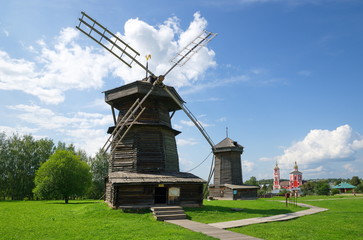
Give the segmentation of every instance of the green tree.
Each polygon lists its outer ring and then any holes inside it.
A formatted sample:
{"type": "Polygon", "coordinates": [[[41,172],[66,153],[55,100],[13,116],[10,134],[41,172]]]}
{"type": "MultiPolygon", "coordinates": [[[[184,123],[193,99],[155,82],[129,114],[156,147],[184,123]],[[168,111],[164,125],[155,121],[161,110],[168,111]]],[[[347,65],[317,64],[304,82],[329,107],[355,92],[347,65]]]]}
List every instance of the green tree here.
{"type": "Polygon", "coordinates": [[[315,193],[315,190],[314,189],[316,184],[315,183],[311,181],[308,181],[304,183],[301,187],[301,191],[306,195],[311,195],[315,193]]]}
{"type": "Polygon", "coordinates": [[[332,195],[339,194],[340,193],[339,189],[333,188],[331,191],[332,195]]]}
{"type": "Polygon", "coordinates": [[[89,163],[93,177],[92,180],[92,189],[90,193],[90,197],[93,198],[97,199],[101,198],[104,194],[105,188],[105,178],[108,174],[108,168],[109,164],[108,163],[110,155],[106,152],[105,152],[100,149],[96,154],[95,157],[93,157],[89,158],[89,163]]]}
{"type": "Polygon", "coordinates": [[[250,179],[246,181],[245,182],[246,185],[252,185],[259,186],[259,184],[257,182],[256,177],[252,176],[251,178],[250,176],[250,179]]]}
{"type": "Polygon", "coordinates": [[[75,155],[74,152],[65,150],[56,150],[56,152],[44,163],[41,166],[36,172],[34,193],[38,198],[49,199],[59,198],[62,197],[67,204],[70,197],[81,196],[86,193],[91,185],[92,177],[89,166],[85,162],[81,161],[79,156],[75,155]]]}
{"type": "Polygon", "coordinates": [[[356,191],[360,193],[363,193],[363,183],[362,182],[357,186],[356,191]]]}
{"type": "Polygon", "coordinates": [[[1,185],[0,190],[4,199],[6,198],[10,198],[14,200],[20,200],[26,198],[33,198],[32,190],[34,187],[34,182],[35,172],[39,167],[41,163],[46,161],[53,152],[53,144],[52,140],[46,139],[35,140],[31,135],[20,136],[15,134],[7,138],[3,132],[0,137],[0,181],[1,185]]]}
{"type": "Polygon", "coordinates": [[[7,166],[8,162],[8,141],[4,132],[0,133],[0,194],[2,199],[5,199],[7,195],[7,174],[8,170],[7,166]]]}
{"type": "Polygon", "coordinates": [[[315,187],[315,193],[318,195],[329,195],[330,191],[330,186],[327,182],[323,181],[319,182],[318,183],[315,187]]]}
{"type": "Polygon", "coordinates": [[[350,179],[350,184],[355,185],[353,186],[358,186],[361,182],[361,181],[358,176],[353,176],[351,180],[350,179]]]}

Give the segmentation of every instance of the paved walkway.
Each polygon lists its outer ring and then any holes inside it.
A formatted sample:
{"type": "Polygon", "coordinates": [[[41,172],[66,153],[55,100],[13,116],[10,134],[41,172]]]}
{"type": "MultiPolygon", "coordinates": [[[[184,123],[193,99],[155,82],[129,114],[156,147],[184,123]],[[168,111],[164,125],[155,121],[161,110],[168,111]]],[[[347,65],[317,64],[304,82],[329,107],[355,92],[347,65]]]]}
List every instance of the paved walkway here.
{"type": "Polygon", "coordinates": [[[306,204],[300,203],[297,204],[302,207],[307,207],[311,209],[304,210],[297,212],[290,213],[277,215],[266,217],[261,217],[246,219],[232,221],[216,223],[208,224],[211,226],[216,227],[222,229],[238,227],[254,224],[271,222],[280,221],[284,221],[288,220],[307,215],[309,215],[329,210],[325,208],[321,208],[306,204]]]}
{"type": "Polygon", "coordinates": [[[189,220],[167,220],[164,222],[175,224],[193,231],[195,232],[199,232],[212,237],[223,240],[259,240],[259,238],[257,238],[242,234],[225,230],[206,224],[193,221],[189,220]]]}
{"type": "Polygon", "coordinates": [[[307,215],[309,215],[325,211],[329,210],[328,209],[316,207],[308,204],[298,203],[298,205],[302,207],[307,207],[311,209],[303,210],[298,212],[276,215],[274,216],[245,219],[225,222],[207,224],[196,222],[189,220],[170,220],[164,221],[174,224],[178,225],[196,232],[200,232],[209,236],[214,237],[218,239],[225,240],[256,240],[260,239],[250,236],[225,230],[224,229],[244,226],[254,224],[288,220],[307,215]]]}

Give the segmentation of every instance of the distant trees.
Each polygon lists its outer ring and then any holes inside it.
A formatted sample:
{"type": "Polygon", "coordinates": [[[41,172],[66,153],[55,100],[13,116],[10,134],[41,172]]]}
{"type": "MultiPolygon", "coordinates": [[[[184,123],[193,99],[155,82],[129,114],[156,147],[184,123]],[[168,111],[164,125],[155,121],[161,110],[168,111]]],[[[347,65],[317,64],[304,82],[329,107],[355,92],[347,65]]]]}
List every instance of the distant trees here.
{"type": "Polygon", "coordinates": [[[244,185],[245,184],[248,185],[252,185],[259,186],[259,185],[256,178],[257,177],[251,176],[249,180],[245,181],[244,185]]]}
{"type": "Polygon", "coordinates": [[[108,171],[109,163],[108,163],[110,155],[100,149],[96,154],[95,157],[93,157],[89,158],[88,162],[91,168],[91,172],[93,173],[92,182],[92,186],[91,190],[89,194],[89,197],[95,199],[99,199],[103,197],[105,190],[105,178],[108,174],[108,171]]]}
{"type": "Polygon", "coordinates": [[[343,182],[347,182],[357,187],[354,192],[363,192],[363,184],[361,179],[357,176],[354,176],[350,179],[338,179],[334,178],[322,180],[311,180],[304,183],[301,187],[302,192],[306,195],[323,195],[336,194],[340,193],[339,189],[330,188],[343,182]]]}
{"type": "Polygon", "coordinates": [[[34,187],[33,181],[35,176],[35,172],[43,162],[45,162],[54,151],[54,145],[52,140],[46,139],[35,140],[31,135],[20,136],[16,134],[7,138],[4,133],[0,133],[0,196],[4,199],[9,198],[13,200],[21,200],[25,198],[33,198],[32,190],[34,187]]]}
{"type": "Polygon", "coordinates": [[[327,181],[323,181],[319,183],[318,183],[316,187],[315,186],[315,191],[317,195],[329,195],[330,193],[330,186],[327,181]]]}
{"type": "Polygon", "coordinates": [[[304,183],[301,187],[301,191],[306,195],[329,195],[331,190],[329,183],[327,180],[321,180],[317,181],[308,181],[304,183]]]}
{"type": "Polygon", "coordinates": [[[86,163],[90,166],[92,175],[92,186],[90,191],[85,197],[99,199],[103,196],[104,190],[104,179],[107,175],[108,171],[108,154],[99,152],[93,157],[89,157],[84,150],[76,149],[74,145],[61,142],[54,144],[53,140],[44,138],[36,140],[32,135],[22,135],[15,134],[7,137],[5,133],[0,132],[0,199],[10,199],[14,200],[33,199],[34,195],[32,191],[35,186],[34,182],[36,169],[37,171],[41,164],[47,161],[56,150],[64,150],[72,152],[79,157],[82,162],[86,163]]]}
{"type": "Polygon", "coordinates": [[[309,181],[306,182],[300,187],[302,192],[306,195],[313,195],[315,192],[315,186],[316,186],[315,182],[309,181]]]}
{"type": "Polygon", "coordinates": [[[57,150],[49,159],[48,161],[44,162],[36,172],[35,180],[34,181],[36,185],[33,191],[36,197],[43,199],[59,199],[60,197],[64,198],[66,204],[70,197],[81,196],[85,194],[90,188],[92,181],[92,176],[90,170],[90,168],[86,162],[81,161],[80,156],[75,155],[74,151],[64,150],[57,150]]]}
{"type": "Polygon", "coordinates": [[[361,182],[361,181],[358,176],[353,176],[351,180],[350,179],[350,184],[356,186],[358,186],[361,182]]]}

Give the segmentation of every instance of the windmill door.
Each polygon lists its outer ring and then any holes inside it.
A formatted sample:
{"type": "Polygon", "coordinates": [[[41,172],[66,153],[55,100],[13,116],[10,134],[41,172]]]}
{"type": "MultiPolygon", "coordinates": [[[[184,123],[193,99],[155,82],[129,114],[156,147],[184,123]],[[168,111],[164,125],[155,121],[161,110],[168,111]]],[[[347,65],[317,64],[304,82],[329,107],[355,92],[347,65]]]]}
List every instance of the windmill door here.
{"type": "Polygon", "coordinates": [[[167,200],[167,188],[165,187],[156,187],[155,190],[155,196],[154,203],[157,204],[166,204],[167,200]]]}

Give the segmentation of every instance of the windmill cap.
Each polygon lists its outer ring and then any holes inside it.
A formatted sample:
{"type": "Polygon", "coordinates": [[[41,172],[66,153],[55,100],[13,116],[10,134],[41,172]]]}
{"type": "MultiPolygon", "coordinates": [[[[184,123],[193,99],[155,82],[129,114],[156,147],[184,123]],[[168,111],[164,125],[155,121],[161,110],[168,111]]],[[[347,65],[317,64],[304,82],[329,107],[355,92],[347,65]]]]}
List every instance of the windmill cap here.
{"type": "Polygon", "coordinates": [[[215,146],[215,152],[226,151],[236,151],[243,152],[243,146],[237,143],[237,141],[235,141],[227,137],[228,138],[226,138],[216,145],[215,146]]]}
{"type": "MultiPolygon", "coordinates": [[[[130,83],[114,89],[108,90],[104,92],[105,96],[105,102],[116,108],[117,108],[120,102],[124,102],[126,100],[130,100],[134,101],[138,98],[142,98],[144,96],[148,93],[152,86],[149,82],[141,81],[136,81],[131,83],[130,83]]],[[[177,110],[182,109],[178,105],[170,96],[165,90],[160,87],[156,86],[150,95],[150,98],[155,98],[162,99],[165,104],[168,108],[169,111],[177,110]]],[[[166,86],[180,102],[184,103],[183,99],[179,95],[173,87],[166,86]]]]}

